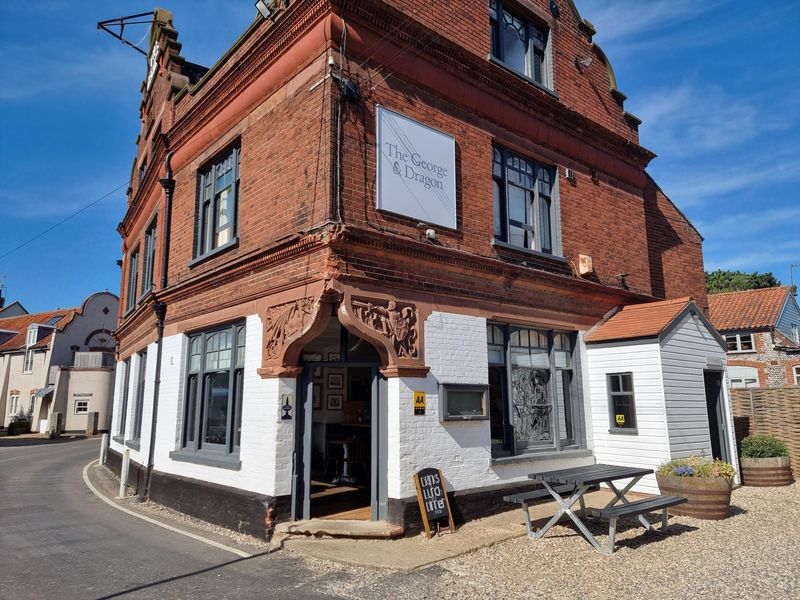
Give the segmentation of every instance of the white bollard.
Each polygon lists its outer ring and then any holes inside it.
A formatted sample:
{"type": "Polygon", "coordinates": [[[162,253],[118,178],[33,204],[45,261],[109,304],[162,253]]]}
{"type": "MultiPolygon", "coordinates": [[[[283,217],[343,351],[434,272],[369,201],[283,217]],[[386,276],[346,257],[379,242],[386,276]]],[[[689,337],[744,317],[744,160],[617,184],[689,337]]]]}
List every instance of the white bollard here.
{"type": "Polygon", "coordinates": [[[101,465],[105,465],[107,456],[107,452],[109,444],[109,436],[106,432],[102,435],[101,442],[99,464],[101,465]]]}
{"type": "Polygon", "coordinates": [[[120,482],[118,498],[125,498],[127,495],[127,482],[129,470],[130,456],[130,448],[125,448],[123,452],[120,478],[120,482]]]}

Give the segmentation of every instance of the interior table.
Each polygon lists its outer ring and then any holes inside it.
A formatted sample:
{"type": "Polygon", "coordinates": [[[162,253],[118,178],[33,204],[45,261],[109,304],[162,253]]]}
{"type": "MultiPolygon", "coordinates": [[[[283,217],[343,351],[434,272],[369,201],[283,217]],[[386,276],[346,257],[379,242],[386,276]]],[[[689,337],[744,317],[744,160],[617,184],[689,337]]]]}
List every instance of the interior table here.
{"type": "MultiPolygon", "coordinates": [[[[604,507],[607,509],[619,503],[626,504],[630,503],[626,496],[630,489],[645,476],[655,473],[652,469],[647,469],[601,464],[530,474],[529,478],[542,484],[557,502],[559,507],[555,515],[538,531],[533,531],[527,511],[525,519],[529,537],[540,538],[565,515],[571,519],[582,534],[598,551],[605,552],[602,546],[573,511],[572,507],[576,502],[580,503],[582,518],[587,519],[584,495],[599,484],[606,484],[616,496],[604,507]],[[562,498],[564,484],[573,487],[572,492],[562,498]],[[631,479],[621,490],[614,482],[631,479]],[[562,493],[553,488],[561,485],[562,493]]],[[[654,527],[640,514],[638,519],[648,531],[654,527]]]]}

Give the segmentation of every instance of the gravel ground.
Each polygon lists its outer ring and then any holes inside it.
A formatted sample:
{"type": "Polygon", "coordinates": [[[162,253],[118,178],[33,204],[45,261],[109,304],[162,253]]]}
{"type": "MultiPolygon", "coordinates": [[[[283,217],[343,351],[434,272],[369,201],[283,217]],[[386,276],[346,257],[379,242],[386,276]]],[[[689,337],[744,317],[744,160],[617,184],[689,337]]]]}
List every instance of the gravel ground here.
{"type": "MultiPolygon", "coordinates": [[[[305,560],[318,574],[335,575],[320,590],[356,598],[633,598],[637,600],[683,598],[800,598],[800,484],[782,488],[742,488],[734,490],[732,516],[725,521],[705,521],[684,517],[671,517],[669,534],[647,533],[631,521],[619,523],[617,550],[612,556],[604,556],[594,550],[572,527],[555,526],[543,540],[515,539],[414,572],[400,573],[345,567],[322,561],[305,560]]],[[[601,526],[592,533],[605,535],[601,526]]]]}
{"type": "MultiPolygon", "coordinates": [[[[541,541],[524,537],[510,540],[422,569],[406,572],[355,567],[293,555],[315,575],[312,587],[318,592],[355,599],[486,598],[523,599],[556,598],[611,598],[639,600],[706,597],[710,600],[734,598],[800,598],[800,484],[779,488],[740,488],[733,492],[731,517],[722,521],[707,521],[679,516],[671,517],[667,535],[646,531],[634,520],[620,520],[615,554],[603,556],[590,546],[573,526],[557,525],[541,541]]],[[[267,550],[264,542],[198,520],[149,502],[140,506],[147,513],[204,529],[256,552],[267,550]]],[[[589,528],[603,543],[608,530],[600,523],[589,528]]],[[[661,523],[655,514],[650,521],[661,523]]]]}

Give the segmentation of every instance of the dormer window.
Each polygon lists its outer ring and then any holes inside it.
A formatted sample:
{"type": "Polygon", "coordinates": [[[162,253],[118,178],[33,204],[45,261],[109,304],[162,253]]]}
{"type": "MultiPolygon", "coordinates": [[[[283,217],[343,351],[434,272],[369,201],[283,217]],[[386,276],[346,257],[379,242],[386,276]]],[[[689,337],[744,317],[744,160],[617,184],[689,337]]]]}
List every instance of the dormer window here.
{"type": "Polygon", "coordinates": [[[505,66],[546,87],[552,88],[547,72],[547,61],[548,29],[525,17],[525,13],[517,10],[513,3],[508,0],[490,0],[491,41],[491,57],[505,66]]]}
{"type": "Polygon", "coordinates": [[[735,334],[726,334],[725,338],[728,352],[754,352],[754,341],[752,333],[737,333],[735,334]]]}

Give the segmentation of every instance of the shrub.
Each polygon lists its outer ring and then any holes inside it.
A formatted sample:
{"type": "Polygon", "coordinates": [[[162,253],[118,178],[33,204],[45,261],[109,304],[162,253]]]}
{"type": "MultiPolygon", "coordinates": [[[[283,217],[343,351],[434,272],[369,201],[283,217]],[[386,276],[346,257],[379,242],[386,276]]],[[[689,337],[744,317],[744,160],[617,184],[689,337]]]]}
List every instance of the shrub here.
{"type": "Polygon", "coordinates": [[[784,442],[776,437],[768,435],[751,435],[743,439],[741,445],[741,454],[743,458],[760,458],[783,457],[788,456],[788,450],[784,442]]]}
{"type": "Polygon", "coordinates": [[[8,424],[8,435],[11,436],[23,434],[31,432],[31,421],[26,419],[17,419],[16,417],[8,424]]]}
{"type": "Polygon", "coordinates": [[[658,469],[658,474],[668,476],[693,477],[706,478],[722,478],[730,480],[735,476],[736,472],[732,465],[717,459],[712,460],[701,456],[693,456],[685,458],[677,458],[664,463],[658,469]]]}

